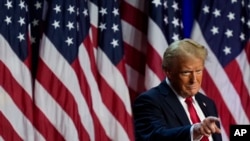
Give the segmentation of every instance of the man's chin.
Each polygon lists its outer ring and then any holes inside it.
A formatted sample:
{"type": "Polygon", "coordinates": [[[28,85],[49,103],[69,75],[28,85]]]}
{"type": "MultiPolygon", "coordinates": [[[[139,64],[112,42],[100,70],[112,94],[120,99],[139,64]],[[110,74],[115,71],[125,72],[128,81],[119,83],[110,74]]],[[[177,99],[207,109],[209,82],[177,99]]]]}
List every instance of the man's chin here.
{"type": "Polygon", "coordinates": [[[196,95],[198,93],[193,93],[187,92],[189,93],[182,93],[181,96],[185,98],[187,97],[191,97],[196,95]]]}
{"type": "Polygon", "coordinates": [[[185,94],[189,97],[194,96],[199,92],[196,90],[192,90],[194,91],[190,91],[185,94]]]}

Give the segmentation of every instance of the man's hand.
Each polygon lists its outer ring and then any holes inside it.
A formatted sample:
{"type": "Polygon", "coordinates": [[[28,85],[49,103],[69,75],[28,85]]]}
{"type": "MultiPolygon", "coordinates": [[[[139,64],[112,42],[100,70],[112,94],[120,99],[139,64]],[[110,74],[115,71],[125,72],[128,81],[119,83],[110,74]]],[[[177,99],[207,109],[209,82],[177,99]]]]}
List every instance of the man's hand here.
{"type": "Polygon", "coordinates": [[[217,125],[216,126],[216,122],[219,122],[219,119],[216,117],[208,116],[210,117],[205,118],[202,122],[194,124],[193,135],[194,135],[194,139],[200,138],[201,136],[206,135],[204,136],[209,136],[214,133],[221,133],[221,131],[217,125]]]}

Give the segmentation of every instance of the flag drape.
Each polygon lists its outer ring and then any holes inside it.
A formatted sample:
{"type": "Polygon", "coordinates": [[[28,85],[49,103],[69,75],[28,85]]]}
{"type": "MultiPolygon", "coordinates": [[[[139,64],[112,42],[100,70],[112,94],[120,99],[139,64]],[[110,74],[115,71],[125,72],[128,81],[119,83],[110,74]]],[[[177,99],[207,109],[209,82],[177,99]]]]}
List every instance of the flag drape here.
{"type": "Polygon", "coordinates": [[[250,124],[250,44],[249,40],[250,22],[250,3],[246,0],[145,0],[114,0],[110,1],[96,0],[2,0],[0,4],[0,86],[0,140],[7,141],[56,141],[83,141],[87,140],[94,141],[131,141],[135,140],[134,134],[132,108],[133,100],[142,92],[159,84],[165,77],[161,68],[162,54],[171,42],[184,38],[191,38],[204,45],[209,50],[209,56],[206,65],[201,91],[216,102],[221,122],[223,141],[229,141],[229,124],[250,124]]]}

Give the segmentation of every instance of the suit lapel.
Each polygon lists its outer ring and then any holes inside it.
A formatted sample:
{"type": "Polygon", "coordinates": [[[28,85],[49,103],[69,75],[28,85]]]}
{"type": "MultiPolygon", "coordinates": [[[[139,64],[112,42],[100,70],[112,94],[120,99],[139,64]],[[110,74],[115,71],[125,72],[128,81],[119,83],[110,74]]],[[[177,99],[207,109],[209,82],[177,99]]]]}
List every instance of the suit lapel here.
{"type": "Polygon", "coordinates": [[[208,105],[199,95],[198,93],[195,97],[195,98],[199,105],[205,116],[206,118],[209,114],[209,111],[207,109],[207,105],[208,105]]]}
{"type": "Polygon", "coordinates": [[[172,90],[167,84],[165,81],[161,83],[160,88],[162,94],[165,95],[165,100],[168,105],[172,108],[172,110],[175,114],[179,121],[184,125],[189,125],[190,123],[190,122],[187,116],[183,107],[177,97],[172,90]]]}
{"type": "Polygon", "coordinates": [[[175,95],[174,96],[176,97],[168,96],[170,97],[166,97],[167,104],[168,102],[169,104],[169,105],[172,109],[176,115],[176,116],[179,120],[180,121],[181,121],[183,125],[187,125],[191,123],[190,122],[187,116],[183,107],[175,95]]]}

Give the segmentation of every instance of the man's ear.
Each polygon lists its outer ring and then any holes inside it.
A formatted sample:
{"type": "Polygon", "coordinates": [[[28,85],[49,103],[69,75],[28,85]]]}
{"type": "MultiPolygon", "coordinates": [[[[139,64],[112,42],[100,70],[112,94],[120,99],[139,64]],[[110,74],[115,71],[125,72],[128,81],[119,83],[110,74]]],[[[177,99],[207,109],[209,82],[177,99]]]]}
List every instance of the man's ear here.
{"type": "Polygon", "coordinates": [[[168,70],[166,70],[164,71],[167,77],[167,78],[171,78],[171,72],[168,70]]]}

